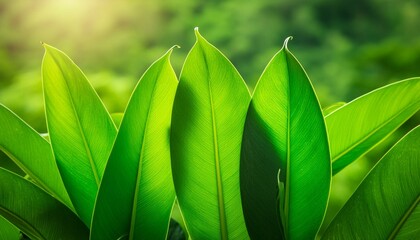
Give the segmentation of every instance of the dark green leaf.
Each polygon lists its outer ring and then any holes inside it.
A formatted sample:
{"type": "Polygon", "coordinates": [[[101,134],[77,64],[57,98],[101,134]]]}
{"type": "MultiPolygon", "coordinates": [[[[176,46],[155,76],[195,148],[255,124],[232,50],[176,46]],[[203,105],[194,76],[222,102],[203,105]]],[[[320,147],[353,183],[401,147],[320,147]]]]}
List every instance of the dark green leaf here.
{"type": "Polygon", "coordinates": [[[21,230],[32,239],[70,239],[88,239],[88,229],[80,219],[69,209],[63,204],[41,189],[32,183],[17,175],[4,169],[0,169],[0,214],[9,221],[21,230]]]}

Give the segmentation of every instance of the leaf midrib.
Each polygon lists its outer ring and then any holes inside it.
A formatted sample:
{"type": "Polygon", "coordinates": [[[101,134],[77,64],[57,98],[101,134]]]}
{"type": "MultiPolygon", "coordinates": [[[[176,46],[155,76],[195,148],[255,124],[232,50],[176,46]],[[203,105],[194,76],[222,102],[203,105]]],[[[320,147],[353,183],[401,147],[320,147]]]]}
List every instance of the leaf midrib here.
{"type": "MultiPolygon", "coordinates": [[[[420,101],[418,101],[408,105],[404,108],[399,111],[395,114],[392,115],[392,117],[385,121],[381,124],[376,127],[370,131],[370,133],[361,138],[356,142],[350,145],[347,149],[343,151],[339,154],[333,159],[332,160],[333,163],[351,151],[358,145],[360,144],[373,135],[383,127],[388,124],[390,123],[396,118],[403,112],[408,109],[418,104],[419,104],[420,101]]],[[[405,118],[406,119],[410,118],[410,116],[405,118]]]]}
{"type": "MultiPolygon", "coordinates": [[[[75,115],[77,122],[76,120],[79,130],[81,134],[87,156],[91,166],[93,175],[94,175],[96,186],[98,187],[100,183],[100,180],[98,175],[97,168],[93,160],[92,154],[82,127],[80,121],[78,113],[76,110],[73,98],[73,96],[70,90],[69,91],[69,86],[66,79],[61,71],[59,71],[63,79],[66,86],[65,88],[70,97],[70,101],[72,108],[73,112],[75,115]]],[[[56,63],[61,66],[60,62],[51,54],[50,54],[53,58],[56,63]]]]}
{"type": "Polygon", "coordinates": [[[285,192],[285,199],[284,210],[285,222],[284,224],[285,228],[284,232],[286,240],[287,239],[291,236],[289,236],[289,227],[290,195],[290,151],[291,147],[290,138],[291,133],[290,130],[291,120],[290,122],[291,115],[290,110],[291,106],[290,89],[290,75],[289,77],[290,68],[289,63],[287,57],[287,50],[285,46],[284,52],[285,64],[286,62],[287,70],[286,77],[288,81],[287,84],[287,96],[288,100],[287,109],[287,130],[286,135],[287,133],[286,140],[287,147],[286,152],[286,169],[285,192]]]}
{"type": "Polygon", "coordinates": [[[213,139],[215,159],[215,164],[216,176],[217,186],[218,206],[220,221],[221,235],[221,239],[226,240],[228,239],[228,234],[225,209],[224,204],[223,187],[221,174],[220,159],[218,145],[217,129],[213,98],[211,88],[210,74],[208,61],[205,52],[204,48],[198,43],[202,51],[203,59],[205,66],[206,74],[206,78],[208,82],[209,99],[210,103],[212,120],[213,139]]]}
{"type": "Polygon", "coordinates": [[[396,226],[390,235],[388,239],[390,240],[395,238],[402,227],[409,217],[410,217],[414,210],[416,208],[420,201],[420,196],[417,197],[417,198],[411,205],[403,216],[398,222],[396,226]]]}

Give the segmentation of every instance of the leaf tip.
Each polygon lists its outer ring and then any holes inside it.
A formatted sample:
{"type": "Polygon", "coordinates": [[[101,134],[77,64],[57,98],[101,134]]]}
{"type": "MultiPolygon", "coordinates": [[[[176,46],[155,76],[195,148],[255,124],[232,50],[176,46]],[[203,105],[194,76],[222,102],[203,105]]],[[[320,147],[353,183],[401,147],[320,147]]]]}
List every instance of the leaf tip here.
{"type": "Polygon", "coordinates": [[[199,27],[195,27],[194,30],[197,41],[199,38],[202,38],[201,34],[199,32],[199,27]]]}
{"type": "Polygon", "coordinates": [[[293,40],[293,36],[290,36],[286,38],[284,42],[283,46],[287,51],[288,49],[288,44],[289,40],[293,40]]]}

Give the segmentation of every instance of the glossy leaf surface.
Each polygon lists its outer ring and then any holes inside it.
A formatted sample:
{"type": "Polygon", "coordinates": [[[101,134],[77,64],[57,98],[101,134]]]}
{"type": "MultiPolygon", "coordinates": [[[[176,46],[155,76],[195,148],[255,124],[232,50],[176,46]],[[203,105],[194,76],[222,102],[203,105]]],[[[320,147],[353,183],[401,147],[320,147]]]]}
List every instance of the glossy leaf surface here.
{"type": "Polygon", "coordinates": [[[69,209],[63,204],[41,189],[32,183],[13,173],[0,168],[0,214],[10,222],[12,223],[32,239],[88,239],[88,229],[80,219],[69,209]]]}
{"type": "Polygon", "coordinates": [[[170,159],[170,147],[169,138],[172,106],[178,81],[169,60],[171,50],[152,65],[142,77],[132,95],[124,115],[118,135],[107,165],[97,198],[91,230],[91,239],[115,239],[126,234],[130,239],[165,239],[167,232],[170,216],[175,197],[172,179],[170,159]]]}
{"type": "Polygon", "coordinates": [[[335,111],[325,117],[330,143],[333,166],[333,174],[337,173],[349,164],[367,152],[378,144],[393,132],[420,109],[420,78],[413,78],[391,84],[375,90],[352,101],[335,111]]]}
{"type": "Polygon", "coordinates": [[[420,235],[419,221],[420,183],[420,127],[416,127],[396,144],[376,165],[361,184],[327,229],[324,235],[323,239],[418,239],[420,235]]]}
{"type": "Polygon", "coordinates": [[[106,162],[116,135],[116,129],[112,120],[98,96],[81,71],[64,53],[44,43],[45,53],[42,66],[42,73],[46,112],[48,130],[54,154],[62,177],[67,190],[77,212],[86,225],[90,225],[95,199],[100,181],[102,177],[106,162]]]}
{"type": "Polygon", "coordinates": [[[41,187],[71,208],[73,207],[65,188],[51,150],[50,144],[21,119],[4,106],[0,104],[0,124],[1,128],[0,135],[0,150],[4,152],[41,187]]]}
{"type": "Polygon", "coordinates": [[[240,194],[239,175],[240,149],[245,118],[250,96],[244,81],[236,70],[226,57],[200,35],[196,29],[197,41],[188,55],[183,67],[173,109],[171,133],[171,151],[173,175],[179,205],[184,216],[188,231],[192,239],[244,239],[248,237],[243,217],[240,194]]]}
{"type": "Polygon", "coordinates": [[[331,177],[331,170],[327,136],[323,115],[318,101],[312,86],[305,72],[297,60],[287,48],[287,38],[284,47],[275,55],[266,68],[256,86],[248,112],[244,132],[241,162],[241,187],[245,218],[250,236],[256,239],[277,239],[284,236],[288,239],[313,239],[322,221],[325,211],[329,192],[331,177]],[[284,217],[284,224],[280,223],[280,216],[278,204],[278,184],[277,175],[280,168],[280,180],[284,185],[284,195],[279,197],[283,206],[280,210],[284,217]]]}

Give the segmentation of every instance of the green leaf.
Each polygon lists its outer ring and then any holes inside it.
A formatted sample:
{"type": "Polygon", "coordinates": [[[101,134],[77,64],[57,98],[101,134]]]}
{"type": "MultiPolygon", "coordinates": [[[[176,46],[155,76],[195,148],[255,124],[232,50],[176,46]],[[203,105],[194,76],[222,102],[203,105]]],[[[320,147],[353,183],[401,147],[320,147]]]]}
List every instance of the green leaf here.
{"type": "Polygon", "coordinates": [[[44,43],[45,51],[42,67],[42,73],[47,122],[52,148],[62,177],[67,190],[77,212],[86,225],[90,226],[94,203],[100,181],[116,135],[116,128],[100,99],[79,68],[62,52],[44,43]]]}
{"type": "Polygon", "coordinates": [[[335,111],[325,117],[330,143],[332,162],[333,160],[333,174],[337,173],[354,161],[373,148],[393,132],[420,109],[420,78],[413,78],[391,84],[368,93],[352,101],[335,111]]]}
{"type": "Polygon", "coordinates": [[[142,77],[132,95],[123,119],[103,177],[96,202],[94,216],[91,229],[91,239],[115,239],[126,234],[131,239],[165,239],[167,232],[171,212],[175,197],[171,171],[169,137],[172,107],[178,81],[170,62],[171,49],[151,66],[142,77]]]}
{"type": "Polygon", "coordinates": [[[347,103],[343,102],[338,102],[336,103],[335,103],[329,106],[322,109],[323,113],[325,116],[331,113],[341,107],[345,105],[347,103]]]}
{"type": "Polygon", "coordinates": [[[326,208],[331,179],[331,169],[328,142],[324,118],[314,90],[302,66],[287,48],[288,37],[283,47],[271,60],[264,71],[256,86],[248,112],[243,137],[241,164],[241,191],[245,217],[250,237],[256,239],[279,239],[283,233],[285,239],[313,239],[322,221],[326,208]],[[278,184],[277,175],[280,168],[280,181],[284,183],[284,193],[280,200],[283,205],[278,213],[278,184]],[[281,225],[279,215],[284,215],[284,221],[281,225]]]}
{"type": "Polygon", "coordinates": [[[171,133],[171,146],[172,168],[175,187],[180,208],[184,216],[188,231],[192,239],[241,239],[248,238],[246,227],[243,219],[239,179],[240,146],[245,118],[250,96],[245,83],[234,67],[222,53],[204,39],[196,29],[196,42],[186,58],[181,75],[173,109],[171,133]]]}
{"type": "Polygon", "coordinates": [[[0,239],[19,239],[20,234],[20,230],[18,229],[12,224],[0,215],[0,239]]]}
{"type": "Polygon", "coordinates": [[[38,134],[38,133],[12,112],[4,106],[0,104],[0,122],[1,126],[0,137],[0,150],[4,152],[11,159],[23,170],[41,187],[55,197],[71,208],[73,208],[69,197],[65,188],[51,150],[50,144],[38,134]]]}
{"type": "Polygon", "coordinates": [[[88,229],[80,219],[69,209],[63,204],[32,183],[17,175],[4,169],[0,169],[0,214],[32,239],[88,239],[88,229]]]}
{"type": "Polygon", "coordinates": [[[327,229],[323,237],[325,239],[418,239],[420,235],[420,219],[419,215],[420,189],[420,125],[405,136],[396,144],[392,148],[376,165],[361,184],[327,229]]]}

